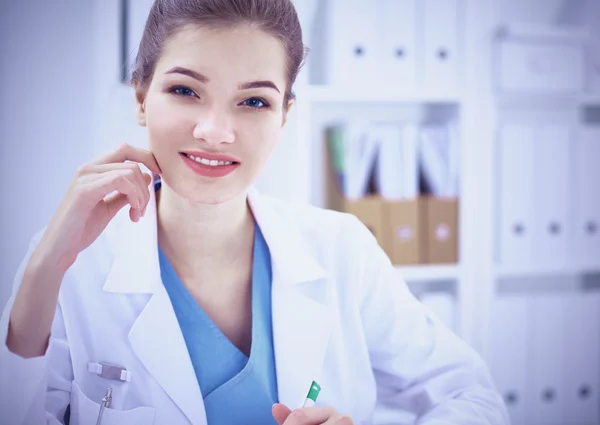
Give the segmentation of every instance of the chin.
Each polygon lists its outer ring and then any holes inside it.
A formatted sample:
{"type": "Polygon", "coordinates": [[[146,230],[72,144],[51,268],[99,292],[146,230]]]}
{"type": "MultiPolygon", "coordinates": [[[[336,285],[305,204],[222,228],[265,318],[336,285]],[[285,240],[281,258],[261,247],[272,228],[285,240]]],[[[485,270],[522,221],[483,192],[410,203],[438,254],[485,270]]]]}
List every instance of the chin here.
{"type": "Polygon", "coordinates": [[[239,181],[239,176],[235,179],[228,180],[222,179],[204,182],[197,179],[190,179],[189,176],[181,176],[170,178],[167,176],[163,176],[162,181],[174,192],[180,197],[194,204],[215,205],[223,204],[247,195],[248,186],[239,181]]]}

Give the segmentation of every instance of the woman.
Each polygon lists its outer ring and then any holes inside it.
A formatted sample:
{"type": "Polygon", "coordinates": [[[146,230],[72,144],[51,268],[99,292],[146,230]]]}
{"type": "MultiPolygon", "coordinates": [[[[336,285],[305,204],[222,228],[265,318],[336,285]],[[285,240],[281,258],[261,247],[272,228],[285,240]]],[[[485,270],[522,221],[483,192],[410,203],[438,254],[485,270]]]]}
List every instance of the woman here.
{"type": "Polygon", "coordinates": [[[291,0],[157,0],[151,10],[133,73],[138,123],[148,129],[150,151],[126,146],[80,168],[53,218],[33,243],[15,278],[15,292],[5,309],[1,324],[2,415],[11,425],[51,423],[92,424],[280,424],[291,425],[402,423],[415,420],[421,424],[505,424],[508,418],[482,359],[427,312],[397,279],[394,269],[367,229],[352,216],[301,205],[292,205],[263,196],[250,188],[278,141],[293,101],[292,87],[304,58],[301,30],[291,0]],[[300,408],[313,379],[323,387],[316,406],[300,408]]]}

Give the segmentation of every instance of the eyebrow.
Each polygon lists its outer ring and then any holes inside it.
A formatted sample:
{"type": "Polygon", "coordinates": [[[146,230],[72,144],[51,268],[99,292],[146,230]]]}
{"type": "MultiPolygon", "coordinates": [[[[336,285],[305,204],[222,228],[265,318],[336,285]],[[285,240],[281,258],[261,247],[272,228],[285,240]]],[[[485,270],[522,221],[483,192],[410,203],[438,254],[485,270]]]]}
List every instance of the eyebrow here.
{"type": "Polygon", "coordinates": [[[270,81],[256,81],[254,82],[244,83],[239,86],[238,87],[239,90],[244,90],[256,88],[271,88],[275,90],[279,93],[280,93],[280,91],[274,83],[270,81]]]}
{"type": "MultiPolygon", "coordinates": [[[[195,71],[186,68],[180,67],[175,67],[164,73],[167,74],[179,74],[187,76],[197,80],[202,83],[205,84],[209,82],[209,78],[195,71]]],[[[272,81],[265,80],[263,81],[258,81],[243,83],[238,86],[238,90],[245,90],[257,88],[270,88],[275,90],[279,93],[281,92],[277,87],[272,81]]]]}
{"type": "Polygon", "coordinates": [[[199,81],[204,84],[205,84],[209,81],[208,77],[205,76],[195,71],[185,68],[179,67],[175,67],[164,73],[167,74],[181,74],[190,77],[199,81]]]}

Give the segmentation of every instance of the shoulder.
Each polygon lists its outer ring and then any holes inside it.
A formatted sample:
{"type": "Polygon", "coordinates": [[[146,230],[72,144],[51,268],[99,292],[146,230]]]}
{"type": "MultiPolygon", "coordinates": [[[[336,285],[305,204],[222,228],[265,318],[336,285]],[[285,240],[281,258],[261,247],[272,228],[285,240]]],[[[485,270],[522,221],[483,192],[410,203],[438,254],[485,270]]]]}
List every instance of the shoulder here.
{"type": "Polygon", "coordinates": [[[374,235],[356,216],[348,213],[340,212],[292,200],[286,200],[270,197],[264,197],[265,202],[269,203],[270,207],[278,213],[287,223],[301,234],[301,238],[314,250],[321,253],[329,253],[331,260],[340,259],[347,265],[351,261],[364,260],[368,257],[379,256],[385,262],[387,258],[380,247],[374,235]]]}

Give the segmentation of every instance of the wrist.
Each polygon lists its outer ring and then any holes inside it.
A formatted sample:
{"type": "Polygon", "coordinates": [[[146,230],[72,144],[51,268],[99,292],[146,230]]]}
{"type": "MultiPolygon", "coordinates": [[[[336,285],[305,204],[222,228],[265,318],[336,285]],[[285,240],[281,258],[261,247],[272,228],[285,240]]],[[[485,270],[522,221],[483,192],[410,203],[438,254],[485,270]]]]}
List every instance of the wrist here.
{"type": "Polygon", "coordinates": [[[36,274],[43,274],[55,277],[62,277],[75,261],[76,257],[74,258],[55,249],[49,248],[45,243],[40,243],[32,255],[29,262],[31,270],[36,274]]]}

